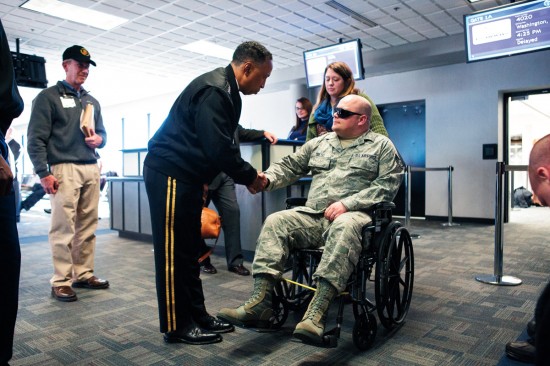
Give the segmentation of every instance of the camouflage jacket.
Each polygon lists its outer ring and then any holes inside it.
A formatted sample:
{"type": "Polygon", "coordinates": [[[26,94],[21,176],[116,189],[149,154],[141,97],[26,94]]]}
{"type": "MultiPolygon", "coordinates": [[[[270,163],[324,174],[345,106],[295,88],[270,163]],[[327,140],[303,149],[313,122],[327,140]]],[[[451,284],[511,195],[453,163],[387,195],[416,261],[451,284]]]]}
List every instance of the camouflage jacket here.
{"type": "Polygon", "coordinates": [[[287,186],[311,172],[312,180],[306,205],[303,210],[309,212],[323,212],[331,203],[341,201],[349,211],[368,210],[373,204],[383,201],[392,201],[397,193],[402,180],[404,169],[403,162],[392,142],[387,137],[371,131],[369,131],[359,137],[346,148],[342,148],[336,133],[332,132],[306,142],[296,153],[287,156],[270,166],[265,173],[270,182],[266,190],[272,190],[287,186]]]}

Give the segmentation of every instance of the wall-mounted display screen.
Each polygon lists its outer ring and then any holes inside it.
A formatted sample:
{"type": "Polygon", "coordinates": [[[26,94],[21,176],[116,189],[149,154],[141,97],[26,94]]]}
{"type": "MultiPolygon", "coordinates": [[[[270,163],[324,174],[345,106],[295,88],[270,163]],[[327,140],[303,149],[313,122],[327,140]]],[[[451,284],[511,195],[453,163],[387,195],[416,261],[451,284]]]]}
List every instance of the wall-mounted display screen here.
{"type": "Polygon", "coordinates": [[[464,16],[465,37],[467,56],[467,61],[471,62],[507,56],[546,49],[550,48],[550,0],[536,0],[512,3],[507,5],[477,12],[469,15],[464,16]]]}
{"type": "Polygon", "coordinates": [[[349,65],[353,73],[354,79],[363,79],[364,75],[363,62],[361,48],[361,43],[359,39],[340,43],[333,45],[306,51],[304,51],[304,61],[307,83],[309,88],[316,87],[323,84],[324,71],[327,65],[336,61],[342,61],[349,65]]]}

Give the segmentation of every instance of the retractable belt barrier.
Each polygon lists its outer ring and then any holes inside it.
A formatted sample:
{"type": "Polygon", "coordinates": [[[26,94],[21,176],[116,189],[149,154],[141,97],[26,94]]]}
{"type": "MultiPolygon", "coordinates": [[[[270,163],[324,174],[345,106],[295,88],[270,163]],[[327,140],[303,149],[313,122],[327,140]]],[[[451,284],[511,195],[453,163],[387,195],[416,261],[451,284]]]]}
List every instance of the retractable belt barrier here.
{"type": "MultiPolygon", "coordinates": [[[[406,166],[405,183],[405,226],[410,228],[411,206],[411,190],[412,172],[441,171],[448,171],[448,223],[441,224],[444,226],[458,226],[461,224],[453,223],[452,220],[452,173],[454,169],[453,166],[432,168],[418,167],[406,166]]],[[[414,237],[418,237],[418,235],[412,234],[410,235],[414,237]]]]}
{"type": "Polygon", "coordinates": [[[503,208],[504,194],[503,190],[505,174],[506,172],[515,171],[527,171],[528,169],[527,165],[506,165],[502,162],[496,162],[496,178],[495,223],[495,239],[494,262],[494,275],[482,275],[476,276],[476,280],[484,283],[496,285],[511,286],[520,285],[523,281],[517,277],[503,275],[503,249],[504,245],[503,234],[503,208]]]}

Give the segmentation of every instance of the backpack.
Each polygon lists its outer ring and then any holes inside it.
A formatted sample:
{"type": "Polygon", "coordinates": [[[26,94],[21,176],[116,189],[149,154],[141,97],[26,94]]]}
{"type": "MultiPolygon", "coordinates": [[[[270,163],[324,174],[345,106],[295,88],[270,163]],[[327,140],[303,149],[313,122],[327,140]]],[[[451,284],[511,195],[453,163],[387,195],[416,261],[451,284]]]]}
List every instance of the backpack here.
{"type": "Polygon", "coordinates": [[[522,186],[518,188],[514,189],[513,200],[513,207],[529,208],[532,204],[532,196],[533,194],[528,190],[522,186]]]}

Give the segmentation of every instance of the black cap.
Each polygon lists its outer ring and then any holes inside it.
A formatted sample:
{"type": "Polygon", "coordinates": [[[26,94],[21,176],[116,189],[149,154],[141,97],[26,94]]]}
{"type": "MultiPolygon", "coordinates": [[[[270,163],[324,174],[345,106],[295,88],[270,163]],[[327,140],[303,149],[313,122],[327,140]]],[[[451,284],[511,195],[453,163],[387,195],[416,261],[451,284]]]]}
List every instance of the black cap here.
{"type": "Polygon", "coordinates": [[[96,63],[90,59],[90,52],[89,54],[88,50],[81,46],[77,45],[73,45],[65,50],[63,53],[63,61],[68,59],[72,59],[79,62],[86,62],[96,67],[96,63]]]}

